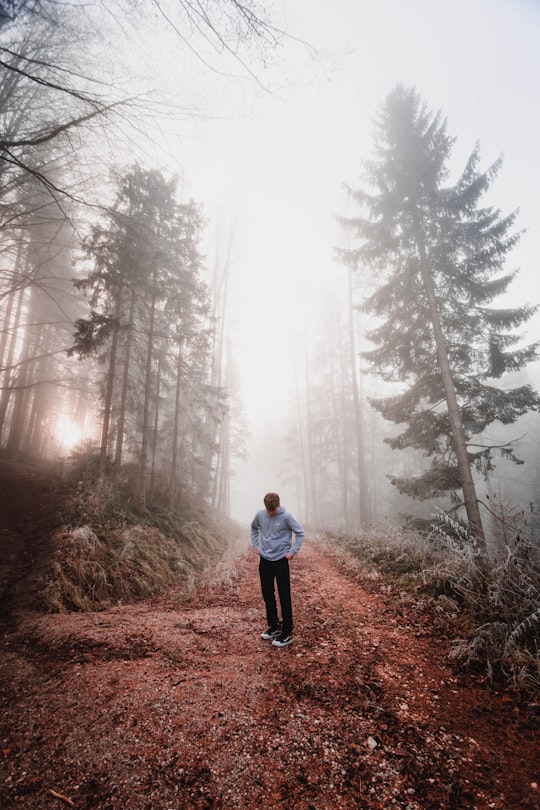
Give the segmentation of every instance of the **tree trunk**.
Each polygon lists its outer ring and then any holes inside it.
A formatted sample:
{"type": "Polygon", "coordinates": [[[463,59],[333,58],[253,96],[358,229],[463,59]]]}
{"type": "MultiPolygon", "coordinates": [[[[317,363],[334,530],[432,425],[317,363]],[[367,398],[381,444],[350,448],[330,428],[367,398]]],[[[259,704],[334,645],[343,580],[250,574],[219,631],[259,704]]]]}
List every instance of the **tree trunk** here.
{"type": "Polygon", "coordinates": [[[227,413],[221,423],[220,438],[220,463],[216,471],[217,485],[217,496],[215,506],[220,513],[228,517],[230,514],[230,415],[227,413]]]}
{"type": "Polygon", "coordinates": [[[171,458],[171,473],[169,487],[169,509],[172,510],[176,507],[177,489],[178,442],[178,436],[180,421],[181,372],[182,366],[182,352],[181,341],[178,339],[178,354],[176,374],[175,399],[172,441],[171,458]]]}
{"type": "Polygon", "coordinates": [[[350,530],[351,526],[349,511],[350,510],[349,499],[349,482],[350,478],[349,467],[348,446],[346,433],[347,415],[347,391],[345,385],[345,374],[344,359],[340,351],[340,376],[339,380],[340,402],[339,414],[336,408],[336,422],[341,422],[341,432],[337,429],[337,433],[339,444],[338,449],[338,455],[341,459],[340,485],[341,495],[341,501],[345,528],[350,530]]]}
{"type": "Polygon", "coordinates": [[[4,354],[6,350],[7,343],[10,332],[12,315],[17,291],[16,289],[12,289],[1,297],[7,297],[7,302],[5,314],[3,317],[3,327],[0,340],[0,368],[5,368],[4,358],[4,354]]]}
{"type": "Polygon", "coordinates": [[[317,523],[318,515],[317,482],[316,484],[314,459],[313,458],[313,423],[311,403],[310,388],[309,349],[309,345],[306,338],[305,363],[305,390],[306,394],[305,405],[305,447],[306,511],[309,520],[317,523]]]}
{"type": "MultiPolygon", "coordinates": [[[[220,272],[218,264],[219,250],[216,251],[216,262],[213,281],[213,317],[218,326],[215,335],[212,370],[212,382],[218,391],[221,389],[224,370],[226,322],[230,272],[230,261],[234,239],[235,230],[233,225],[229,231],[224,261],[220,272]]],[[[229,439],[230,423],[230,417],[225,417],[217,427],[216,443],[217,447],[215,472],[212,484],[211,501],[213,507],[219,509],[228,515],[228,508],[225,502],[228,498],[229,485],[223,482],[223,475],[230,475],[230,443],[229,439]]]]}
{"type": "Polygon", "coordinates": [[[9,342],[5,359],[2,383],[2,389],[0,401],[0,438],[4,429],[7,412],[11,396],[13,381],[15,377],[13,367],[15,355],[15,349],[18,337],[24,296],[24,289],[19,289],[17,293],[17,301],[15,314],[12,322],[6,321],[6,334],[9,326],[10,330],[9,342]]]}
{"type": "Polygon", "coordinates": [[[114,462],[116,469],[120,468],[122,462],[123,446],[125,427],[127,400],[131,355],[131,351],[133,336],[133,327],[135,306],[136,290],[135,284],[132,284],[126,341],[124,352],[124,366],[122,378],[122,385],[117,426],[116,444],[114,462]]]}
{"type": "MultiPolygon", "coordinates": [[[[100,458],[100,472],[103,473],[106,467],[112,404],[118,348],[119,336],[119,327],[118,320],[115,320],[113,331],[109,360],[109,366],[107,376],[101,439],[100,458]]],[[[115,319],[119,318],[121,310],[121,296],[119,293],[115,308],[115,319]]]]}
{"type": "Polygon", "coordinates": [[[31,342],[31,327],[27,326],[24,329],[22,349],[17,363],[18,369],[14,379],[14,386],[15,390],[11,423],[8,438],[6,444],[6,449],[9,456],[14,457],[18,454],[22,443],[27,412],[28,396],[27,386],[28,382],[31,342]]]}
{"type": "Polygon", "coordinates": [[[155,265],[152,276],[149,328],[148,331],[144,394],[143,415],[141,431],[141,450],[139,476],[138,497],[138,506],[141,511],[145,509],[146,503],[146,484],[148,457],[149,435],[149,424],[150,406],[152,383],[152,364],[154,345],[154,334],[155,312],[157,293],[156,287],[157,273],[157,268],[155,265]]]}
{"type": "Polygon", "coordinates": [[[31,409],[22,446],[23,452],[38,457],[42,455],[45,447],[49,447],[49,451],[57,455],[60,446],[58,442],[58,406],[60,401],[58,397],[54,395],[54,388],[51,381],[54,376],[54,365],[51,358],[54,352],[56,335],[54,330],[51,326],[38,322],[37,312],[34,318],[36,322],[34,329],[34,359],[32,363],[32,370],[31,409]],[[39,346],[39,356],[36,357],[36,350],[39,346]]]}
{"type": "Polygon", "coordinates": [[[153,424],[151,450],[151,469],[149,491],[152,498],[155,491],[157,451],[160,412],[161,375],[162,359],[162,346],[158,350],[158,363],[156,375],[155,392],[155,402],[153,424]]]}
{"type": "Polygon", "coordinates": [[[426,290],[439,363],[444,387],[453,442],[463,494],[464,503],[470,528],[484,552],[486,546],[479,507],[472,475],[456,392],[452,376],[446,348],[446,343],[441,324],[433,283],[429,269],[426,250],[423,241],[418,237],[418,225],[416,239],[419,252],[422,276],[426,290]]]}
{"type": "Polygon", "coordinates": [[[357,462],[358,486],[358,528],[366,527],[368,518],[367,509],[367,486],[364,459],[364,447],[363,424],[356,361],[357,355],[355,345],[354,322],[354,314],[352,296],[352,268],[348,271],[348,299],[349,333],[351,379],[355,419],[355,431],[357,462]]]}

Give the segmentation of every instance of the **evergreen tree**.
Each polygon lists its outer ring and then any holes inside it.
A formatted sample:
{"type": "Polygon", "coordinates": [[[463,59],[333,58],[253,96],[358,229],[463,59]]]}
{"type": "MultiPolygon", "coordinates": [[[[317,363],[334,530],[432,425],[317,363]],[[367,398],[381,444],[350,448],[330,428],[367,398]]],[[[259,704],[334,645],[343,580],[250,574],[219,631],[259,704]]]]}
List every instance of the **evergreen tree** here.
{"type": "Polygon", "coordinates": [[[105,368],[102,384],[103,414],[101,452],[102,470],[110,457],[118,468],[125,457],[137,461],[139,471],[137,484],[138,504],[144,509],[147,494],[154,490],[158,470],[162,470],[161,483],[168,488],[171,506],[178,501],[181,486],[205,499],[209,496],[215,453],[215,430],[207,427],[223,417],[223,392],[211,383],[212,342],[207,320],[209,291],[201,279],[202,261],[198,248],[202,221],[195,203],[181,204],[176,200],[176,181],[167,181],[159,171],[135,167],[121,178],[116,204],[107,221],[94,226],[84,244],[88,272],[75,283],[78,288],[90,291],[90,315],[76,321],[75,343],[69,351],[83,357],[98,353],[105,368]]]}
{"type": "MultiPolygon", "coordinates": [[[[375,158],[366,163],[365,179],[370,191],[348,189],[361,208],[360,216],[343,220],[361,241],[357,247],[342,251],[342,260],[356,267],[363,266],[377,277],[378,288],[365,302],[365,309],[380,319],[368,335],[375,348],[362,353],[373,371],[389,382],[400,384],[401,393],[372,401],[372,405],[389,421],[406,427],[396,436],[386,441],[395,449],[416,448],[432,461],[430,467],[417,478],[390,478],[400,491],[421,500],[450,493],[455,503],[464,502],[469,524],[482,545],[484,537],[472,472],[488,476],[494,466],[494,449],[472,441],[496,420],[510,425],[527,411],[540,409],[540,396],[528,385],[508,390],[496,383],[506,372],[518,370],[537,357],[537,344],[521,347],[515,329],[525,323],[536,309],[532,306],[504,309],[490,306],[495,298],[506,292],[516,272],[503,272],[506,258],[521,236],[515,230],[516,212],[504,217],[498,209],[481,203],[500,169],[500,160],[484,172],[479,169],[479,149],[477,144],[456,183],[448,184],[453,141],[440,114],[431,114],[414,89],[398,86],[388,95],[375,124],[375,158]]],[[[519,463],[510,446],[500,451],[519,463]]]]}

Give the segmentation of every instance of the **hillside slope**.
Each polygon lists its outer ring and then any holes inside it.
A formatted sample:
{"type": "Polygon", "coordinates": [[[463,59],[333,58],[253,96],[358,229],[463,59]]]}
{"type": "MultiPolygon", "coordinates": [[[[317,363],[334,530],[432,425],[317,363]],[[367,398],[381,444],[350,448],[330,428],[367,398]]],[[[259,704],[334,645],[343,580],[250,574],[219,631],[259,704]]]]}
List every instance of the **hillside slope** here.
{"type": "Polygon", "coordinates": [[[375,582],[362,582],[346,569],[337,556],[308,538],[291,568],[296,630],[294,644],[280,651],[259,638],[265,622],[254,556],[241,557],[230,580],[199,589],[186,601],[177,594],[93,613],[43,615],[27,610],[37,543],[44,554],[43,530],[53,524],[53,492],[42,492],[39,478],[22,474],[24,480],[2,479],[2,576],[11,594],[5,594],[0,663],[0,728],[2,766],[0,807],[34,810],[56,807],[135,810],[197,808],[293,808],[297,810],[463,808],[540,808],[539,767],[540,736],[536,725],[511,699],[454,672],[447,662],[448,642],[435,637],[417,603],[375,582]],[[19,491],[24,515],[16,510],[19,491]]]}

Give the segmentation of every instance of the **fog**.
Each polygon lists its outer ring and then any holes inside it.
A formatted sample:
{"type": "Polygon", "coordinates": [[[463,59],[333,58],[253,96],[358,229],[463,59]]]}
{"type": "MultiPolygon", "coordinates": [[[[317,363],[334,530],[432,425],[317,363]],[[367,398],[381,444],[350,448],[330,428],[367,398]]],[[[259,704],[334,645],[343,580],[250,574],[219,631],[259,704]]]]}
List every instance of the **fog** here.
{"type": "MultiPolygon", "coordinates": [[[[348,206],[341,184],[355,182],[361,161],[370,156],[372,120],[387,90],[398,80],[415,85],[433,110],[441,110],[456,141],[454,152],[457,172],[478,140],[484,166],[504,154],[504,165],[488,198],[508,212],[520,207],[519,225],[527,231],[508,264],[521,270],[512,288],[512,304],[538,300],[535,290],[536,258],[539,253],[538,200],[534,191],[539,171],[535,155],[540,123],[533,85],[539,62],[536,45],[540,21],[539,10],[533,3],[417,3],[378,3],[295,4],[296,34],[324,52],[323,62],[309,62],[307,81],[295,47],[289,48],[286,66],[291,86],[277,97],[258,99],[247,120],[227,121],[219,127],[227,136],[212,138],[212,147],[225,143],[233,149],[227,161],[221,159],[222,152],[203,151],[204,159],[214,153],[214,162],[206,166],[203,179],[212,195],[212,178],[221,177],[237,216],[237,247],[231,323],[251,437],[248,463],[236,467],[232,482],[233,512],[246,521],[266,490],[277,488],[295,511],[304,508],[285,461],[292,453],[283,445],[288,423],[295,418],[298,375],[305,347],[320,339],[321,312],[330,293],[343,294],[346,272],[335,262],[332,249],[341,239],[334,217],[348,206]],[[296,85],[295,69],[302,74],[296,85]]],[[[535,498],[530,476],[515,466],[503,476],[513,475],[526,500],[535,498]]],[[[538,315],[526,327],[530,339],[539,337],[538,315]]],[[[538,387],[540,376],[537,365],[529,370],[531,382],[538,387]]],[[[367,394],[376,383],[366,378],[363,391],[367,394]]],[[[530,462],[538,464],[538,450],[530,462]]],[[[528,431],[528,442],[538,442],[528,431]]]]}
{"type": "MultiPolygon", "coordinates": [[[[87,72],[95,78],[84,89],[110,101],[130,97],[132,106],[71,144],[72,157],[30,156],[27,161],[70,193],[62,197],[50,180],[40,187],[48,201],[30,204],[22,214],[34,281],[25,298],[9,297],[26,271],[12,269],[24,260],[6,215],[3,223],[11,241],[2,270],[4,331],[3,360],[5,403],[2,449],[13,452],[66,458],[83,441],[103,441],[104,366],[91,358],[67,357],[77,319],[86,317],[92,288],[72,289],[71,278],[86,278],[93,258],[80,245],[116,194],[108,170],[120,173],[137,163],[145,170],[178,177],[177,196],[184,206],[194,201],[201,213],[199,274],[209,291],[209,309],[191,335],[166,333],[177,349],[158,354],[170,301],[156,300],[151,319],[145,309],[149,288],[140,287],[140,339],[124,348],[115,370],[119,404],[121,374],[136,357],[141,366],[124,387],[125,401],[142,398],[125,417],[126,443],[118,451],[123,461],[136,465],[143,453],[148,470],[140,487],[158,486],[159,440],[144,438],[170,429],[175,419],[190,427],[179,431],[178,461],[166,491],[181,489],[186,480],[216,508],[247,524],[268,490],[278,490],[285,506],[308,523],[358,529],[361,521],[355,514],[359,472],[335,457],[310,458],[310,426],[327,417],[329,391],[318,377],[324,370],[335,383],[350,353],[348,304],[359,305],[370,291],[362,274],[354,274],[352,294],[348,269],[335,260],[335,247],[350,244],[335,215],[354,216],[343,184],[360,189],[361,164],[372,156],[374,118],[388,92],[399,82],[416,88],[433,113],[440,110],[455,140],[452,169],[456,180],[477,141],[484,169],[504,153],[504,162],[487,198],[507,215],[519,207],[516,229],[524,232],[504,268],[521,269],[500,307],[538,303],[540,110],[537,103],[539,7],[528,0],[453,0],[296,1],[269,5],[278,43],[254,41],[237,52],[178,18],[162,17],[150,3],[149,15],[127,20],[128,7],[120,3],[114,14],[100,5],[93,6],[85,24],[97,24],[101,36],[89,40],[87,72]],[[27,406],[25,426],[13,430],[21,404],[15,393],[29,385],[17,375],[30,356],[49,356],[32,382],[43,393],[27,406]],[[189,368],[181,407],[174,408],[174,362],[189,368]],[[145,368],[148,379],[168,378],[144,403],[141,392],[145,368]],[[15,324],[18,305],[25,325],[43,323],[28,341],[15,324]],[[198,395],[212,385],[213,415],[202,414],[198,395]],[[212,419],[218,451],[208,449],[201,438],[212,419]],[[20,434],[36,435],[38,421],[47,437],[30,448],[20,434]],[[128,439],[129,421],[141,418],[146,429],[128,439]],[[216,332],[203,349],[203,318],[216,332]],[[200,472],[186,471],[191,452],[200,472]],[[218,388],[227,394],[226,408],[220,410],[218,388]],[[306,475],[317,482],[308,498],[306,475]],[[201,371],[204,351],[209,371],[201,371]],[[60,278],[63,292],[52,293],[60,278]],[[350,478],[342,487],[343,468],[350,478]]],[[[352,327],[364,432],[363,460],[370,476],[368,504],[370,525],[398,524],[407,514],[429,517],[445,498],[419,502],[397,493],[387,475],[410,475],[427,464],[420,453],[392,450],[382,441],[393,429],[369,407],[368,398],[383,396],[382,382],[366,372],[361,356],[370,319],[354,308],[352,327]]],[[[481,490],[507,501],[537,502],[540,471],[540,428],[537,413],[529,413],[509,427],[491,426],[484,440],[499,444],[515,440],[525,467],[502,461],[481,490]]],[[[539,364],[533,363],[517,376],[503,379],[502,387],[529,384],[539,390],[539,364]]],[[[540,338],[540,316],[536,313],[519,331],[527,344],[540,338]]],[[[17,22],[1,30],[5,48],[17,39],[17,22]]],[[[61,57],[62,70],[69,69],[69,57],[61,57]]],[[[349,416],[336,423],[344,430],[349,416]]]]}

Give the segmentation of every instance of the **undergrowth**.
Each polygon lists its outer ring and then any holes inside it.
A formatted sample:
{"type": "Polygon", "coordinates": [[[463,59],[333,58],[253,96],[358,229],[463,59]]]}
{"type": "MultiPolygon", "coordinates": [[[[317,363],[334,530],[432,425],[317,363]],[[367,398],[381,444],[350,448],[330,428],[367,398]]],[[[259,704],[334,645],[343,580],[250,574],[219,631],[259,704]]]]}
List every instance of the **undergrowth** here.
{"type": "Polygon", "coordinates": [[[431,607],[433,622],[437,621],[441,611],[452,615],[452,629],[460,638],[454,642],[451,657],[456,664],[483,673],[491,682],[517,688],[537,705],[540,682],[540,545],[521,531],[505,543],[503,554],[486,561],[463,525],[438,515],[429,533],[392,529],[386,532],[331,536],[365,576],[381,578],[431,607]]]}
{"type": "Polygon", "coordinates": [[[55,534],[53,556],[43,578],[38,600],[39,607],[49,612],[69,610],[95,610],[121,602],[128,602],[162,593],[174,587],[181,597],[189,594],[195,585],[214,579],[218,575],[225,578],[238,552],[239,531],[237,525],[202,505],[193,503],[178,512],[172,512],[161,506],[152,505],[141,513],[135,509],[129,492],[119,485],[118,479],[101,475],[85,461],[85,466],[70,470],[65,482],[72,494],[63,516],[63,527],[55,534]]]}

